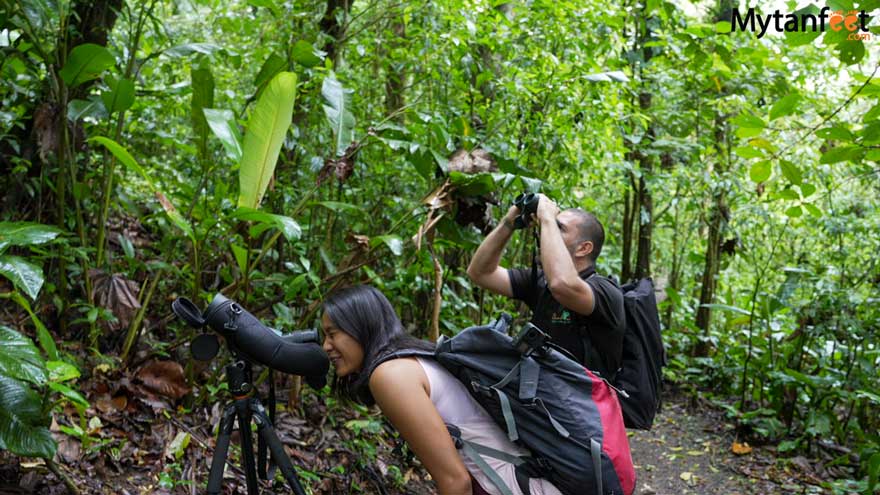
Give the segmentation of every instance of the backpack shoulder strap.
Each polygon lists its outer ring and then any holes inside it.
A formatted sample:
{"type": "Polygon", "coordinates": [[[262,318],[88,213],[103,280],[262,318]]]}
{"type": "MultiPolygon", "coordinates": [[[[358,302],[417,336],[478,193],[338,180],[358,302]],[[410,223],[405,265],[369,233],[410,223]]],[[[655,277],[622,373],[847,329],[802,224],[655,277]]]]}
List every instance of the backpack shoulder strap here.
{"type": "MultiPolygon", "coordinates": [[[[490,480],[503,495],[514,495],[510,488],[495,470],[484,460],[482,456],[494,458],[514,465],[516,469],[525,464],[530,457],[526,456],[518,456],[489,447],[479,443],[466,440],[461,437],[461,432],[458,427],[448,424],[446,425],[454,444],[457,449],[461,450],[462,455],[474,463],[490,480]]],[[[518,484],[525,495],[529,495],[527,479],[523,490],[523,484],[519,480],[520,476],[518,476],[518,484]]]]}

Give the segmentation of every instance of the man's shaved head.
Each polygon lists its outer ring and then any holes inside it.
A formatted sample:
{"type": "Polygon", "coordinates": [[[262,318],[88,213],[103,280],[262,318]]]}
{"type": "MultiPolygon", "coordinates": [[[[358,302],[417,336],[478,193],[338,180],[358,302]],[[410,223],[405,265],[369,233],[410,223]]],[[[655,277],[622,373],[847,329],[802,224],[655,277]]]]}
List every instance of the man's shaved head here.
{"type": "Polygon", "coordinates": [[[593,245],[593,249],[589,256],[590,260],[594,263],[600,254],[604,243],[605,237],[604,229],[601,223],[595,215],[579,208],[572,208],[564,211],[575,217],[579,240],[582,242],[590,241],[593,245]]]}

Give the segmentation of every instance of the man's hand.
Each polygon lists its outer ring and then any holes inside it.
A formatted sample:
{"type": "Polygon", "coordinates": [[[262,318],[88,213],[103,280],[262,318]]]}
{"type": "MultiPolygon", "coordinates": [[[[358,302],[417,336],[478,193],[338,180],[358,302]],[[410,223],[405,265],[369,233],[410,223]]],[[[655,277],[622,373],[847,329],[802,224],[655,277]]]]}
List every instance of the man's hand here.
{"type": "Polygon", "coordinates": [[[540,222],[550,221],[555,222],[556,218],[560,211],[556,203],[546,196],[542,194],[538,194],[538,198],[537,217],[540,222]]]}
{"type": "Polygon", "coordinates": [[[514,230],[514,225],[515,219],[520,215],[520,209],[516,205],[512,205],[509,209],[504,217],[502,218],[501,223],[510,230],[514,230]]]}

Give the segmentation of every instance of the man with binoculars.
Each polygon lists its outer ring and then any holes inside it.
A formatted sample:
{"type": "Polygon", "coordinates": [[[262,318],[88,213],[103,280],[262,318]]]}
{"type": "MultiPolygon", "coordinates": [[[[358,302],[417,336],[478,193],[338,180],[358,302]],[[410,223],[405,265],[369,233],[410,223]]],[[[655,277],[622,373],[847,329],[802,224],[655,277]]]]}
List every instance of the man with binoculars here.
{"type": "Polygon", "coordinates": [[[556,344],[564,348],[589,369],[600,372],[602,376],[610,381],[621,364],[625,319],[623,296],[620,288],[612,279],[595,274],[595,262],[601,251],[604,240],[604,228],[594,215],[578,208],[560,211],[557,204],[542,194],[520,196],[498,225],[481,243],[467,269],[467,274],[476,285],[498,294],[524,301],[532,312],[531,323],[550,335],[556,344]],[[502,252],[517,228],[527,227],[534,218],[538,221],[540,232],[540,257],[541,267],[506,269],[499,265],[502,252]]]}

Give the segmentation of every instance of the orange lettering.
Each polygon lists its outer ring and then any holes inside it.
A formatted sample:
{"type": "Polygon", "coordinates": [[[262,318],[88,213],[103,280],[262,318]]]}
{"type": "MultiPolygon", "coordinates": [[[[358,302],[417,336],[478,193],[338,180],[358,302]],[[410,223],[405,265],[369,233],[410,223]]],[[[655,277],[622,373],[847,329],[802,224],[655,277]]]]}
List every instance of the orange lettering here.
{"type": "Polygon", "coordinates": [[[836,13],[829,17],[830,28],[835,31],[840,31],[841,29],[840,23],[843,21],[843,16],[837,13],[836,13]]]}
{"type": "Polygon", "coordinates": [[[858,27],[858,18],[854,15],[848,15],[844,20],[844,25],[848,31],[855,31],[858,27]]]}

